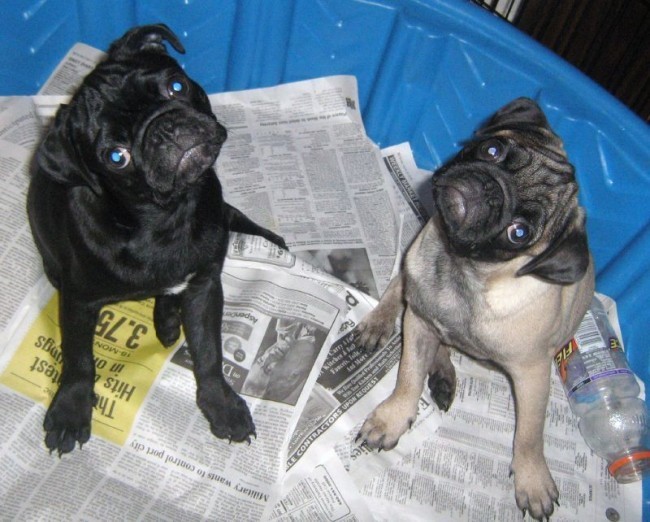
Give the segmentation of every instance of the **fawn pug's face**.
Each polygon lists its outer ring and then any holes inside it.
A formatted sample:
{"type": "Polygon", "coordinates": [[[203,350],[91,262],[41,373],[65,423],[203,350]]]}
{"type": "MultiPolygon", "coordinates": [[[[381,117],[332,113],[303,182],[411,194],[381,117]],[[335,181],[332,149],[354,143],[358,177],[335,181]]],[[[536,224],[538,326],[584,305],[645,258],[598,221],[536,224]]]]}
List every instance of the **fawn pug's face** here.
{"type": "Polygon", "coordinates": [[[584,213],[576,204],[575,195],[578,189],[575,179],[573,166],[569,163],[560,139],[551,129],[543,113],[532,100],[521,98],[510,103],[497,112],[475,135],[456,157],[437,172],[433,180],[434,199],[450,246],[455,254],[483,261],[505,261],[521,255],[530,256],[531,260],[518,271],[517,275],[534,274],[555,283],[568,283],[579,279],[586,269],[589,262],[584,225],[584,213]]]}

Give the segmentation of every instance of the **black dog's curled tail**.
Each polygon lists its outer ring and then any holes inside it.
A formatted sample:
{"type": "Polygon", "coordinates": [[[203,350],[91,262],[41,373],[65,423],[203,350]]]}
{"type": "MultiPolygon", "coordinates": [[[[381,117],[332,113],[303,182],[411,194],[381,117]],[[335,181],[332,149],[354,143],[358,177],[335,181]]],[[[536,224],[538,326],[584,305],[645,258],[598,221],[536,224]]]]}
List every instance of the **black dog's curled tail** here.
{"type": "Polygon", "coordinates": [[[110,47],[108,51],[109,56],[114,59],[123,59],[135,53],[143,51],[151,51],[161,53],[168,53],[163,41],[168,41],[176,51],[183,54],[185,53],[185,49],[176,34],[166,25],[161,23],[136,27],[127,32],[123,37],[113,43],[110,47]]]}

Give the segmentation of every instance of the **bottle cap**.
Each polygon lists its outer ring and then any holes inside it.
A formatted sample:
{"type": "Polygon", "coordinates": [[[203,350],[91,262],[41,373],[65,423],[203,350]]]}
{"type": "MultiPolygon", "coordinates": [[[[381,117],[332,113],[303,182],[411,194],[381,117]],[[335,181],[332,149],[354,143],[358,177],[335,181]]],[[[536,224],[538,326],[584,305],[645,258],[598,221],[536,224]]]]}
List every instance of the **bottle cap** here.
{"type": "Polygon", "coordinates": [[[639,449],[628,454],[616,460],[609,465],[608,469],[610,474],[620,483],[629,483],[640,480],[650,471],[650,451],[645,449],[639,449]]]}

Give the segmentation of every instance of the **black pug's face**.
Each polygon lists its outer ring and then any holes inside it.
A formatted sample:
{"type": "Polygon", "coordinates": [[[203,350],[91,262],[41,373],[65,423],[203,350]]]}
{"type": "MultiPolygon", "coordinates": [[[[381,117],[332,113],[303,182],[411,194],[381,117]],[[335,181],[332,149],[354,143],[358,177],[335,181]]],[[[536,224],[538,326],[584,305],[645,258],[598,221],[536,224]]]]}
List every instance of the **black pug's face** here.
{"type": "Polygon", "coordinates": [[[67,182],[88,184],[95,193],[111,192],[122,201],[151,201],[164,206],[197,181],[213,165],[226,138],[226,130],[218,123],[203,89],[185,74],[181,67],[167,52],[163,41],[167,39],[178,52],[184,52],[182,45],[165,25],[137,27],[112,44],[106,60],[98,65],[87,77],[68,105],[60,110],[55,122],[42,146],[41,166],[52,169],[54,162],[68,164],[69,173],[60,172],[67,182]],[[63,150],[69,158],[60,158],[63,150]]]}
{"type": "MultiPolygon", "coordinates": [[[[533,100],[520,98],[500,109],[462,150],[459,154],[437,172],[433,179],[434,200],[450,246],[457,255],[487,262],[506,261],[520,255],[533,256],[533,262],[519,271],[518,275],[534,272],[543,258],[561,252],[570,256],[556,262],[574,262],[577,257],[576,273],[564,281],[562,276],[554,282],[568,283],[585,272],[588,257],[584,227],[584,214],[577,204],[577,188],[573,167],[568,161],[559,137],[553,133],[542,111],[533,100]]],[[[540,277],[555,279],[538,269],[540,277]]]]}

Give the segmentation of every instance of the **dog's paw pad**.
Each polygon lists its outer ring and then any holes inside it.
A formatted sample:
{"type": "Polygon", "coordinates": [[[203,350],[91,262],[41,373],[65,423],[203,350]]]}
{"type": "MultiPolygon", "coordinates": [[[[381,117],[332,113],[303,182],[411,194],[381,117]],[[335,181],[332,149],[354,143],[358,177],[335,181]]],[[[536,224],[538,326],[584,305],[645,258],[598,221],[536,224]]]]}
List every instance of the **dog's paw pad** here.
{"type": "Polygon", "coordinates": [[[213,396],[210,400],[204,396],[198,402],[199,407],[209,422],[211,431],[217,438],[226,439],[231,442],[251,442],[251,437],[256,437],[255,426],[249,409],[245,401],[238,395],[234,391],[230,391],[225,397],[218,399],[213,396]]]}
{"type": "Polygon", "coordinates": [[[245,401],[241,400],[241,404],[229,410],[225,418],[225,425],[223,425],[227,434],[221,438],[227,438],[233,442],[251,442],[251,436],[256,437],[255,426],[251,415],[245,401]]]}
{"type": "Polygon", "coordinates": [[[56,451],[59,457],[74,450],[74,449],[78,441],[80,449],[90,438],[90,425],[76,429],[66,429],[46,431],[45,442],[46,447],[50,450],[50,453],[56,451]]]}
{"type": "Polygon", "coordinates": [[[43,427],[46,433],[45,438],[45,445],[52,452],[56,451],[60,456],[73,450],[78,441],[80,447],[90,439],[91,429],[92,410],[97,398],[90,387],[83,382],[78,382],[73,385],[60,387],[51,404],[45,416],[43,427]]]}
{"type": "Polygon", "coordinates": [[[284,251],[289,251],[289,249],[285,241],[281,236],[273,234],[272,236],[268,238],[269,240],[281,249],[286,250],[284,251]]]}
{"type": "Polygon", "coordinates": [[[384,450],[390,450],[396,446],[402,434],[406,432],[411,426],[415,420],[417,411],[410,416],[405,408],[401,408],[387,400],[378,406],[367,418],[361,428],[357,436],[357,441],[361,440],[368,446],[375,449],[384,450]]]}
{"type": "Polygon", "coordinates": [[[534,465],[516,468],[513,464],[512,470],[515,476],[515,496],[517,505],[522,512],[527,512],[533,519],[540,520],[546,520],[553,514],[555,505],[559,505],[558,501],[559,493],[553,479],[548,471],[546,464],[534,466],[534,465]]]}
{"type": "Polygon", "coordinates": [[[394,322],[389,322],[373,320],[373,315],[371,311],[371,314],[362,320],[358,325],[354,331],[354,339],[355,345],[368,351],[373,351],[387,343],[394,332],[395,327],[394,322]]]}

